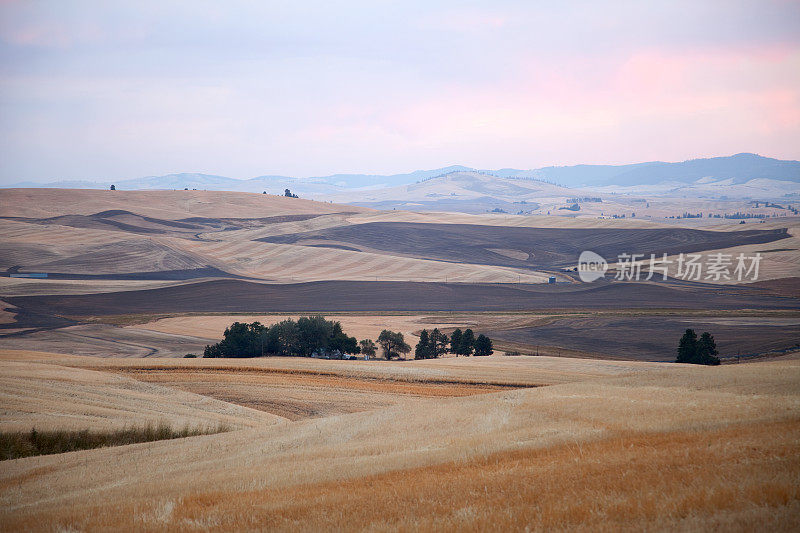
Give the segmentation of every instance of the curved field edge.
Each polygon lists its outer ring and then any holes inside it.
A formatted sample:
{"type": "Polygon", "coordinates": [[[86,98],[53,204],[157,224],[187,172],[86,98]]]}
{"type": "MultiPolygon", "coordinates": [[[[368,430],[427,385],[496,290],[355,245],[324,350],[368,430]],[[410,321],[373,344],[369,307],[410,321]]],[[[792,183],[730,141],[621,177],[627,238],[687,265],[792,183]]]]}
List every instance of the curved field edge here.
{"type": "Polygon", "coordinates": [[[497,525],[542,528],[596,527],[598,516],[623,529],[659,525],[730,525],[739,530],[760,519],[786,529],[797,519],[798,439],[800,362],[790,360],[710,368],[662,364],[651,370],[552,386],[455,398],[414,400],[383,409],[176,440],[34,458],[11,461],[0,475],[4,527],[96,529],[118,525],[153,529],[298,528],[308,524],[335,527],[338,519],[353,519],[356,527],[384,523],[395,528],[454,529],[474,523],[491,529],[492,515],[497,525]],[[299,505],[283,498],[294,493],[304,496],[299,505]],[[240,512],[240,503],[258,507],[253,512],[240,512]],[[113,461],[114,469],[95,468],[113,461]],[[552,517],[538,525],[536,516],[548,517],[552,517]],[[388,509],[394,499],[399,508],[388,509]]]}

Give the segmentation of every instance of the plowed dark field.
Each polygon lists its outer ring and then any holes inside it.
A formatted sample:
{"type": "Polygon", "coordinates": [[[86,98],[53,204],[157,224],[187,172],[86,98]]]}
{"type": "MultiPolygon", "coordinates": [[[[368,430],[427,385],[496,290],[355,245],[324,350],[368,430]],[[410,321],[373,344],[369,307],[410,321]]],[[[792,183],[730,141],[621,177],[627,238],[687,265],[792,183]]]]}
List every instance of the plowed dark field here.
{"type": "Polygon", "coordinates": [[[706,331],[714,336],[721,356],[726,357],[741,355],[745,356],[768,351],[790,348],[800,343],[800,323],[798,319],[784,318],[737,317],[730,318],[646,316],[642,317],[570,317],[557,319],[545,325],[507,330],[495,330],[487,333],[491,338],[529,346],[529,350],[549,346],[597,354],[605,358],[654,361],[674,361],[679,339],[687,328],[693,328],[698,335],[706,331]]]}
{"type": "Polygon", "coordinates": [[[785,229],[722,232],[677,228],[651,229],[569,229],[490,226],[463,224],[443,224],[384,222],[374,222],[285,235],[266,237],[258,240],[271,243],[309,245],[329,244],[398,255],[455,262],[521,267],[545,267],[574,266],[583,250],[592,250],[608,260],[615,260],[619,254],[662,254],[689,253],[749,244],[767,243],[789,237],[785,229]],[[527,260],[498,253],[492,249],[512,250],[529,256],[527,260]]]}
{"type": "Polygon", "coordinates": [[[219,280],[156,289],[94,294],[11,297],[4,300],[28,312],[66,316],[96,316],[141,313],[197,312],[424,311],[498,311],[552,309],[614,309],[637,308],[726,309],[800,309],[800,299],[790,296],[778,296],[770,293],[767,288],[729,287],[613,282],[590,284],[481,284],[333,281],[291,284],[265,284],[234,280],[219,280]]]}

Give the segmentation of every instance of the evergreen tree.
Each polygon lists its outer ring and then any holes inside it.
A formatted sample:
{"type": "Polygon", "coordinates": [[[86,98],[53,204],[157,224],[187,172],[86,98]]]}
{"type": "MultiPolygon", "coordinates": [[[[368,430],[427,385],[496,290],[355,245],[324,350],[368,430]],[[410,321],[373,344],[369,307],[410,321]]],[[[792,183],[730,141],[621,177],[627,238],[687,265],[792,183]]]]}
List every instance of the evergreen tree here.
{"type": "Polygon", "coordinates": [[[719,365],[720,361],[718,357],[718,353],[714,339],[708,332],[704,332],[701,336],[697,344],[697,351],[695,359],[696,364],[715,365],[719,365]]]}
{"type": "Polygon", "coordinates": [[[475,349],[474,356],[487,356],[493,354],[493,343],[486,335],[480,334],[475,341],[474,348],[475,349]]]}
{"type": "Polygon", "coordinates": [[[474,334],[472,330],[468,328],[464,332],[461,338],[459,346],[459,354],[462,355],[468,356],[473,353],[475,340],[474,334]]]}
{"type": "Polygon", "coordinates": [[[678,363],[693,363],[697,352],[697,336],[693,329],[687,329],[679,341],[678,354],[676,361],[678,363]]]}
{"type": "Polygon", "coordinates": [[[423,329],[420,334],[419,342],[417,344],[415,348],[415,359],[428,359],[432,357],[432,353],[428,331],[425,329],[423,329]]]}
{"type": "Polygon", "coordinates": [[[437,358],[444,354],[448,351],[448,346],[449,340],[447,335],[443,333],[437,328],[435,328],[430,335],[430,341],[432,354],[434,358],[437,358]]]}
{"type": "Polygon", "coordinates": [[[463,334],[460,328],[456,328],[453,332],[451,336],[450,345],[450,349],[451,353],[458,355],[460,354],[461,339],[463,334]]]}

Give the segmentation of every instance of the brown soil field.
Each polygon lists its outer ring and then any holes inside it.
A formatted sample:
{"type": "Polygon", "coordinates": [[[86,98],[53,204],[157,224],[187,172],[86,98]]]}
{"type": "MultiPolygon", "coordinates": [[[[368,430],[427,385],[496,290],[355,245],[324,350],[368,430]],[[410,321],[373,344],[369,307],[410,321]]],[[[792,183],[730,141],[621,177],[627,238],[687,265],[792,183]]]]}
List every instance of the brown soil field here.
{"type": "MultiPolygon", "coordinates": [[[[125,288],[108,280],[175,280],[202,277],[243,277],[280,282],[350,280],[435,281],[501,283],[542,283],[550,273],[536,270],[573,265],[582,249],[593,249],[614,260],[620,252],[638,253],[692,251],[763,252],[761,280],[796,276],[800,268],[797,220],[772,221],[747,230],[727,222],[702,230],[645,221],[535,216],[473,215],[438,213],[378,212],[363,208],[267,195],[197,191],[114,191],[35,189],[0,190],[0,270],[47,273],[65,278],[97,277],[85,290],[125,288]]],[[[75,292],[76,284],[58,284],[54,279],[12,284],[0,277],[0,296],[18,294],[22,290],[56,293],[75,292]]]]}
{"type": "Polygon", "coordinates": [[[420,530],[631,530],[656,529],[795,530],[800,524],[800,388],[800,360],[780,360],[709,368],[686,365],[547,358],[496,357],[383,363],[274,358],[263,360],[168,360],[103,359],[34,352],[0,351],[3,404],[0,427],[123,427],[127,423],[152,420],[201,424],[223,420],[236,429],[226,433],[4,461],[0,474],[0,530],[86,530],[121,529],[186,531],[363,529],[420,530]],[[230,389],[244,402],[260,383],[313,402],[328,380],[331,399],[343,394],[342,405],[354,404],[359,394],[373,402],[358,412],[343,412],[340,407],[291,420],[182,388],[230,389]],[[477,386],[469,396],[438,395],[448,389],[461,395],[470,387],[463,381],[444,382],[441,377],[468,379],[498,375],[547,386],[489,392],[477,386]]]}
{"type": "Polygon", "coordinates": [[[721,289],[715,287],[656,283],[617,282],[586,284],[525,285],[521,284],[463,284],[391,282],[355,282],[337,281],[294,284],[267,284],[230,280],[220,280],[147,290],[81,295],[11,297],[4,300],[28,312],[69,316],[94,316],[147,313],[212,312],[279,312],[394,311],[499,311],[555,309],[618,309],[621,305],[627,308],[739,309],[798,309],[800,303],[796,297],[772,295],[762,287],[732,286],[721,289]]]}
{"type": "Polygon", "coordinates": [[[649,315],[640,317],[569,317],[552,319],[543,324],[528,327],[520,326],[510,329],[490,329],[485,333],[493,339],[514,343],[529,354],[542,347],[558,347],[567,350],[575,350],[604,357],[666,362],[675,360],[678,341],[686,329],[691,328],[699,335],[706,331],[714,336],[721,357],[746,356],[776,350],[791,348],[800,348],[800,318],[737,318],[717,319],[699,316],[685,317],[649,315]]]}
{"type": "Polygon", "coordinates": [[[343,226],[308,232],[262,238],[261,241],[282,244],[345,245],[366,251],[378,250],[384,253],[445,261],[510,266],[547,267],[575,265],[582,250],[591,250],[610,260],[623,253],[660,254],[688,253],[751,244],[762,244],[785,239],[790,236],[785,230],[780,229],[721,232],[677,228],[661,229],[589,229],[531,228],[453,224],[428,224],[393,222],[373,222],[350,226],[343,226]],[[498,253],[496,247],[513,252],[498,253]],[[514,252],[525,255],[516,258],[514,252]]]}
{"type": "MultiPolygon", "coordinates": [[[[134,328],[121,328],[104,324],[80,324],[63,327],[44,327],[39,331],[30,331],[24,335],[4,336],[0,335],[0,348],[47,351],[69,354],[103,357],[181,357],[189,353],[202,355],[204,347],[213,340],[189,335],[181,335],[134,328]]],[[[0,334],[8,331],[0,328],[0,334]]],[[[46,322],[42,326],[51,326],[46,322]]]]}
{"type": "Polygon", "coordinates": [[[228,432],[3,461],[0,470],[0,531],[463,530],[521,530],[620,531],[663,530],[800,530],[800,359],[795,353],[716,368],[641,360],[670,360],[683,328],[713,333],[724,355],[786,347],[800,339],[800,228],[796,220],[741,226],[727,222],[697,230],[678,220],[669,226],[641,220],[390,212],[268,195],[195,191],[78,191],[21,189],[0,191],[0,303],[0,432],[110,430],[164,423],[175,428],[230,427],[228,432]],[[413,346],[419,329],[469,327],[495,338],[497,354],[487,357],[452,357],[419,361],[347,361],[284,357],[241,359],[182,358],[216,340],[233,320],[271,322],[303,313],[341,320],[347,334],[374,339],[382,328],[402,331],[413,346]],[[584,248],[604,254],[713,251],[763,253],[761,281],[748,285],[663,282],[542,283],[551,274],[569,280],[557,267],[571,265],[584,248]],[[540,357],[503,356],[504,348],[543,348],[540,357]],[[48,272],[50,279],[10,278],[14,272],[48,272]]]}

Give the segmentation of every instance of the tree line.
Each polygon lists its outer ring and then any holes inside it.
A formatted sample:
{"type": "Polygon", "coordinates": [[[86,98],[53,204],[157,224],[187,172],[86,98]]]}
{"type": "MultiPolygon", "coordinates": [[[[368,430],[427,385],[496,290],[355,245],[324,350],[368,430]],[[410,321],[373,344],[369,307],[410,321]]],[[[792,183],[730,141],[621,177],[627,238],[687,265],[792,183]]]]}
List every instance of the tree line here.
{"type": "Polygon", "coordinates": [[[480,333],[476,339],[473,331],[469,328],[462,332],[460,328],[455,329],[450,337],[435,328],[430,333],[424,328],[420,334],[420,339],[415,349],[415,359],[426,359],[437,358],[448,352],[458,355],[468,356],[472,355],[479,356],[487,356],[493,354],[493,342],[486,336],[480,333]]]}
{"type": "Polygon", "coordinates": [[[320,316],[302,317],[297,320],[287,319],[268,327],[259,322],[245,323],[235,322],[225,330],[222,341],[212,345],[207,345],[204,351],[204,357],[253,357],[269,355],[290,356],[324,356],[360,353],[360,347],[357,339],[344,333],[340,322],[327,320],[320,316]]]}
{"type": "MultiPolygon", "coordinates": [[[[266,356],[343,357],[350,355],[362,354],[368,357],[374,357],[379,346],[387,360],[405,355],[411,351],[411,347],[406,343],[403,334],[385,329],[381,331],[376,343],[370,339],[359,340],[344,333],[340,322],[327,320],[321,316],[310,316],[297,319],[287,319],[268,327],[258,322],[249,323],[235,322],[225,330],[221,342],[205,346],[204,357],[253,357],[266,356]]],[[[476,338],[473,331],[456,329],[450,337],[437,328],[430,332],[423,330],[415,350],[415,359],[437,358],[448,352],[458,355],[490,356],[493,352],[492,340],[481,334],[476,338]]]]}

